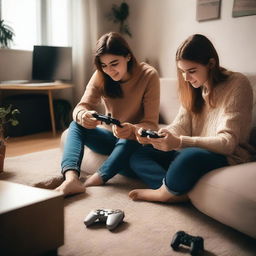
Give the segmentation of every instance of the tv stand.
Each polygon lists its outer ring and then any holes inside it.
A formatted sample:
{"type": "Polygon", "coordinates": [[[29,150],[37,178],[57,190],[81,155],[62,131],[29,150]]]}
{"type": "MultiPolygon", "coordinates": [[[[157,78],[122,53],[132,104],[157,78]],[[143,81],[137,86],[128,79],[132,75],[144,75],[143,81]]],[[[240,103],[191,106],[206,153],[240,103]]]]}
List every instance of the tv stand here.
{"type": "Polygon", "coordinates": [[[53,82],[51,83],[31,83],[17,84],[13,83],[7,84],[0,84],[0,92],[5,91],[3,90],[14,91],[36,91],[47,92],[48,96],[50,113],[51,120],[51,124],[53,136],[56,136],[56,132],[55,119],[53,104],[53,97],[52,95],[53,91],[65,89],[70,88],[72,88],[72,85],[67,83],[53,82]]]}

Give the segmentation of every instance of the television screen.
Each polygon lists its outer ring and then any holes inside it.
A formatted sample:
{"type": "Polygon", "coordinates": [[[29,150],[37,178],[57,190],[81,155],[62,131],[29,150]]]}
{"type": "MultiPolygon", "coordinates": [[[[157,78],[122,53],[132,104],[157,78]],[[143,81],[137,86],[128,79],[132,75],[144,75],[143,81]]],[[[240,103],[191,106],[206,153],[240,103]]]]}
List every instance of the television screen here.
{"type": "Polygon", "coordinates": [[[53,81],[59,80],[64,81],[72,81],[72,47],[48,46],[43,46],[35,45],[33,50],[32,65],[32,80],[53,81]]]}

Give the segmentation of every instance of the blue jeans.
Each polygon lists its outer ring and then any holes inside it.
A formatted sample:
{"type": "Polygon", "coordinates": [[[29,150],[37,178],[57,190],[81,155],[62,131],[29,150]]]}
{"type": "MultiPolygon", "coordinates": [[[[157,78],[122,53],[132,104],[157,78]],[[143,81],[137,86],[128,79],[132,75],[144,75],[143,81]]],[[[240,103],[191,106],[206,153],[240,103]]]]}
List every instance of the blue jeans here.
{"type": "Polygon", "coordinates": [[[63,174],[68,170],[76,170],[80,175],[80,168],[82,160],[84,153],[84,144],[89,148],[95,152],[105,155],[110,155],[102,165],[98,171],[99,174],[104,182],[108,181],[111,178],[118,173],[129,176],[135,176],[135,175],[130,168],[129,163],[129,159],[131,155],[140,145],[137,141],[124,139],[119,139],[114,136],[112,132],[105,129],[96,127],[95,129],[87,129],[72,121],[69,127],[67,138],[65,143],[63,155],[61,165],[63,174]]]}
{"type": "Polygon", "coordinates": [[[150,188],[155,189],[159,188],[164,183],[171,194],[179,195],[187,193],[203,175],[212,170],[228,165],[226,157],[220,154],[214,153],[204,149],[195,147],[186,148],[176,152],[175,150],[166,152],[155,149],[151,146],[146,146],[138,149],[130,158],[130,166],[140,179],[147,184],[150,188]]]}

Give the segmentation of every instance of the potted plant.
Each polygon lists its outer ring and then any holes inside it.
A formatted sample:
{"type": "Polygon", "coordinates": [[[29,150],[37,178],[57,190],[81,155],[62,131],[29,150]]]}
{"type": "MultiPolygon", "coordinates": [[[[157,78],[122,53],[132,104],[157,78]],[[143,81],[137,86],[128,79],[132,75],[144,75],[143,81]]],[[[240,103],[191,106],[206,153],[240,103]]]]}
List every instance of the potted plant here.
{"type": "Polygon", "coordinates": [[[13,40],[14,35],[15,35],[13,30],[10,26],[6,24],[4,20],[0,20],[0,47],[3,48],[9,48],[10,44],[13,40]]]}
{"type": "Polygon", "coordinates": [[[19,122],[16,117],[16,115],[20,113],[18,109],[12,109],[12,105],[7,106],[9,107],[0,107],[0,172],[2,172],[4,163],[6,146],[6,134],[5,129],[7,124],[9,124],[13,126],[15,126],[19,124],[19,122]]]}
{"type": "Polygon", "coordinates": [[[128,26],[127,21],[129,14],[129,6],[126,2],[122,2],[120,5],[120,6],[113,4],[112,6],[111,13],[108,15],[110,20],[114,22],[115,23],[119,23],[119,32],[122,34],[126,34],[130,36],[131,37],[132,35],[128,26]]]}

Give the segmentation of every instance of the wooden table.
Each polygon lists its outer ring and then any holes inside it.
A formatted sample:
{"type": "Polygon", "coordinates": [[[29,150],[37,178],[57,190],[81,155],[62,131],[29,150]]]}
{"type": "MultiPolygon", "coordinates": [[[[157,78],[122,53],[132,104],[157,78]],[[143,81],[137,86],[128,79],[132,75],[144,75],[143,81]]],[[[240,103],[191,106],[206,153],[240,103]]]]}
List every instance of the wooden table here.
{"type": "Polygon", "coordinates": [[[53,97],[52,95],[53,91],[71,88],[72,86],[71,84],[56,82],[52,83],[38,83],[32,84],[34,83],[22,84],[0,84],[0,91],[6,90],[11,91],[11,90],[20,91],[42,91],[47,92],[48,96],[49,103],[49,107],[51,120],[51,124],[53,136],[57,135],[56,134],[55,118],[54,114],[53,101],[53,97]]]}
{"type": "Polygon", "coordinates": [[[39,255],[50,252],[53,254],[57,255],[57,248],[64,244],[64,198],[62,194],[54,190],[42,189],[0,180],[0,255],[10,255],[14,256],[27,255],[39,255]]]}

